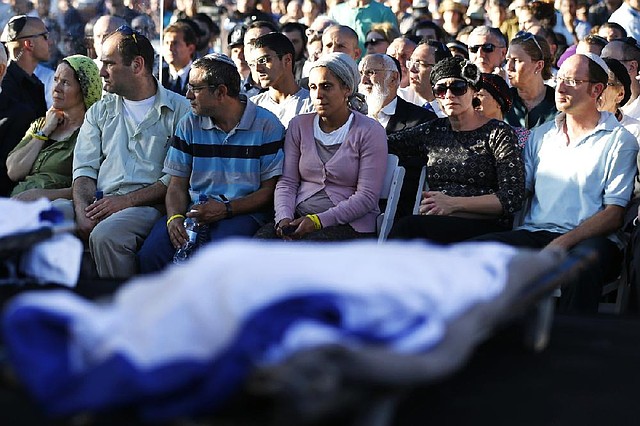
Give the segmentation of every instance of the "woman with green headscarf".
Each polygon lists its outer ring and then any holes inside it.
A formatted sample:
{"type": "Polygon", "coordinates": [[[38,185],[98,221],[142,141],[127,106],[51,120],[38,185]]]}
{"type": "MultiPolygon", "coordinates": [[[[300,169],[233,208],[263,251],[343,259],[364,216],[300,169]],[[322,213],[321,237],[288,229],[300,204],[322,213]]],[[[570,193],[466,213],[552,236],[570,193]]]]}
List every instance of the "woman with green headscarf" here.
{"type": "Polygon", "coordinates": [[[7,159],[8,177],[18,183],[12,192],[12,197],[25,201],[33,200],[44,197],[51,199],[64,198],[71,199],[72,168],[73,152],[78,134],[86,112],[102,96],[102,87],[99,71],[93,60],[83,55],[75,55],[64,58],[58,66],[54,77],[53,96],[53,104],[44,117],[39,118],[32,123],[25,136],[9,155],[7,159]]]}

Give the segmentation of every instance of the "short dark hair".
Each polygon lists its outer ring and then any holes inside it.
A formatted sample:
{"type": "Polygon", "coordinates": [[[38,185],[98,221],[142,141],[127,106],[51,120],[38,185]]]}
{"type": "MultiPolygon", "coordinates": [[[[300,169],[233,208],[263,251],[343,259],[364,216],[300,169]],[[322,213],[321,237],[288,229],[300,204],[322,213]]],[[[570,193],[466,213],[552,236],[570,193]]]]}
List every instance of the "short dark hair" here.
{"type": "Polygon", "coordinates": [[[184,42],[188,45],[197,45],[197,40],[196,33],[191,25],[196,25],[195,23],[189,24],[183,20],[171,24],[164,29],[163,34],[172,33],[182,33],[184,42]]]}
{"type": "Polygon", "coordinates": [[[303,41],[303,45],[306,46],[308,39],[306,35],[306,25],[296,22],[286,22],[281,28],[280,33],[292,32],[296,32],[295,31],[299,32],[303,41]]]}
{"type": "Polygon", "coordinates": [[[274,51],[279,58],[281,58],[287,54],[291,54],[292,60],[295,60],[295,50],[292,43],[284,34],[276,32],[265,34],[250,42],[253,48],[267,48],[274,51]]]}
{"type": "Polygon", "coordinates": [[[122,58],[123,65],[130,66],[133,60],[136,56],[141,56],[144,61],[144,66],[149,74],[153,74],[153,68],[155,57],[155,52],[149,40],[143,35],[127,26],[122,26],[115,31],[107,35],[103,41],[103,44],[107,40],[116,35],[120,35],[120,39],[115,47],[122,58]]]}
{"type": "Polygon", "coordinates": [[[614,22],[605,22],[598,28],[608,28],[615,29],[621,32],[622,36],[622,37],[626,37],[627,33],[626,29],[619,24],[614,22]]]}
{"type": "Polygon", "coordinates": [[[409,33],[417,39],[421,38],[417,36],[417,32],[421,29],[433,29],[436,34],[436,38],[438,41],[442,41],[446,39],[446,35],[444,30],[434,22],[430,20],[420,20],[409,33]]]}
{"type": "Polygon", "coordinates": [[[206,84],[214,86],[215,85],[225,85],[227,88],[227,94],[231,97],[238,98],[240,93],[240,76],[236,67],[228,63],[221,61],[209,56],[205,56],[193,62],[192,68],[200,69],[204,70],[204,76],[206,84]]]}
{"type": "Polygon", "coordinates": [[[272,22],[266,21],[256,21],[254,22],[253,22],[247,26],[247,30],[257,28],[267,28],[271,30],[271,32],[279,32],[279,29],[277,25],[272,22]]]}

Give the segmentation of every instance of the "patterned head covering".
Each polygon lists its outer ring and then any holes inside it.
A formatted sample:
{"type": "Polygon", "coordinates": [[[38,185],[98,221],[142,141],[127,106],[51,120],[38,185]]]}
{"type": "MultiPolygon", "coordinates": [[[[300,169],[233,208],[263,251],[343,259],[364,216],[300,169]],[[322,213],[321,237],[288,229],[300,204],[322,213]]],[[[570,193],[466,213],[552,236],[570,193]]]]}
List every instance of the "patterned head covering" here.
{"type": "Polygon", "coordinates": [[[64,58],[63,60],[74,69],[76,77],[81,88],[86,109],[102,98],[102,83],[97,66],[91,58],[83,55],[73,55],[64,58]]]}
{"type": "Polygon", "coordinates": [[[351,91],[352,97],[356,93],[360,79],[358,68],[356,62],[348,55],[344,53],[330,53],[321,56],[318,60],[313,63],[312,69],[318,67],[325,67],[332,71],[351,91]]]}
{"type": "Polygon", "coordinates": [[[432,70],[430,77],[430,81],[432,86],[436,84],[440,79],[453,78],[462,79],[475,88],[477,87],[480,77],[480,73],[476,65],[465,59],[460,57],[450,57],[436,63],[432,70]]]}
{"type": "Polygon", "coordinates": [[[478,85],[478,89],[485,89],[496,101],[500,107],[501,111],[505,114],[511,109],[513,103],[513,99],[507,83],[501,76],[494,74],[481,73],[480,81],[478,85]]]}

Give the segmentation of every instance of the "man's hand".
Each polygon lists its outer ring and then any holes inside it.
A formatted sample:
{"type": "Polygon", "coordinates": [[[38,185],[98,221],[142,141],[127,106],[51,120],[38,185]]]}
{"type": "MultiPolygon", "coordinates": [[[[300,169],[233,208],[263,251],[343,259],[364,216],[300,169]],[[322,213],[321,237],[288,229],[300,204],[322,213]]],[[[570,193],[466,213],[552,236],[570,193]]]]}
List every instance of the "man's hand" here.
{"type": "Polygon", "coordinates": [[[227,216],[227,210],[224,203],[211,199],[209,199],[205,204],[194,204],[189,212],[185,216],[195,218],[200,223],[208,224],[216,222],[226,218],[227,216]]]}
{"type": "Polygon", "coordinates": [[[167,230],[171,241],[175,249],[182,247],[188,240],[188,235],[184,226],[184,218],[178,217],[169,222],[167,230]]]}
{"type": "Polygon", "coordinates": [[[89,240],[89,236],[92,231],[98,222],[93,220],[82,215],[78,215],[76,211],[76,226],[77,224],[76,232],[79,238],[80,238],[85,242],[89,240]]]}
{"type": "Polygon", "coordinates": [[[132,206],[129,201],[128,195],[115,195],[111,196],[108,196],[100,200],[97,200],[85,208],[85,216],[93,221],[98,222],[105,219],[116,212],[120,211],[132,206]]]}

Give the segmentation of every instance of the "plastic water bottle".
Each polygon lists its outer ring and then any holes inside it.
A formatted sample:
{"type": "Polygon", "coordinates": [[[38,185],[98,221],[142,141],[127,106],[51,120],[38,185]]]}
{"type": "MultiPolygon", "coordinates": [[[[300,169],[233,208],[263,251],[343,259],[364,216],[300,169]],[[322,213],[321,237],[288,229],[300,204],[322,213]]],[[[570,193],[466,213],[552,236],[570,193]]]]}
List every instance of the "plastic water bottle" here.
{"type": "MultiPolygon", "coordinates": [[[[184,226],[188,236],[188,241],[183,246],[176,250],[173,260],[173,264],[179,264],[185,262],[192,256],[196,249],[206,241],[208,234],[208,225],[204,224],[199,224],[195,218],[186,217],[184,221],[184,226]]],[[[207,202],[208,197],[204,194],[200,194],[199,199],[197,204],[203,204],[207,202]]]]}

